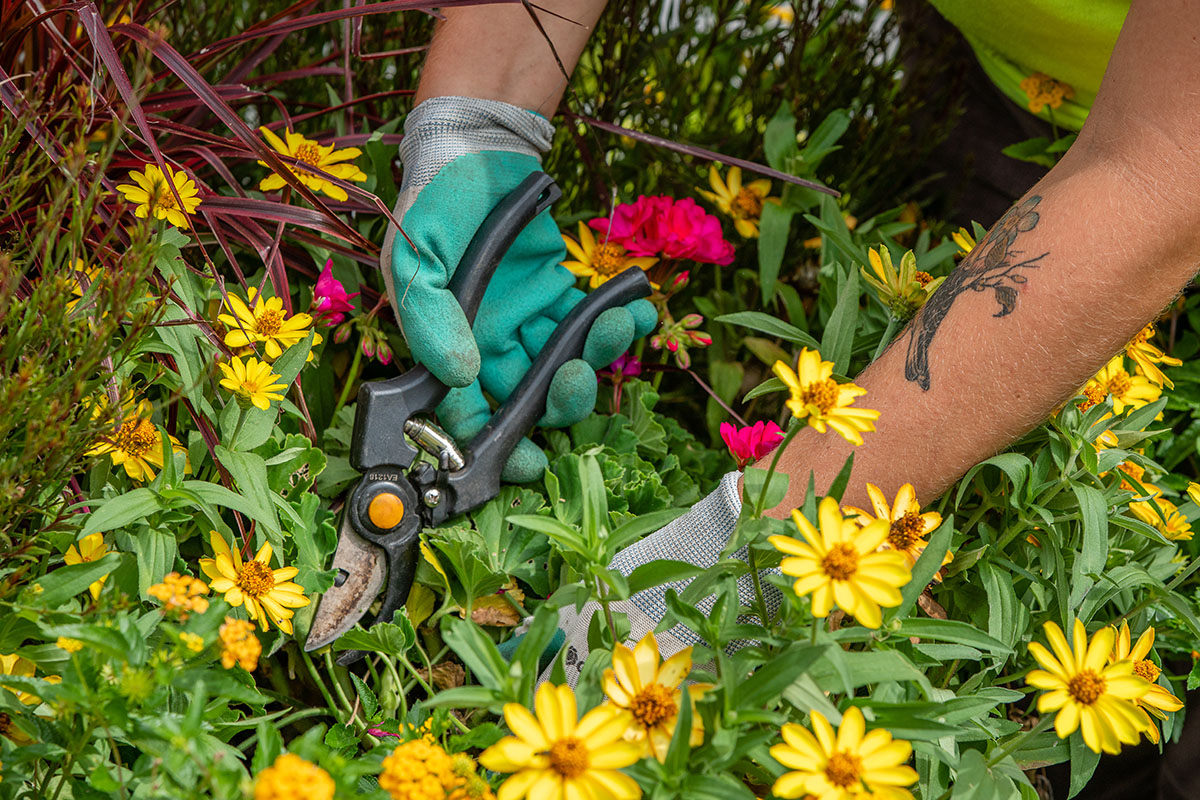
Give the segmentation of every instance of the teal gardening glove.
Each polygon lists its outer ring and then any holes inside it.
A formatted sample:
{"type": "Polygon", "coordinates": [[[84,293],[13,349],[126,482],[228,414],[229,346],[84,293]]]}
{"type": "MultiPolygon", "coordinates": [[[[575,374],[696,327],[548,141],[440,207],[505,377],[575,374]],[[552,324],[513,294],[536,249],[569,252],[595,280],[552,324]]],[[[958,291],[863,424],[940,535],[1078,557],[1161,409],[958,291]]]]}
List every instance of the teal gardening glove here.
{"type": "MultiPolygon", "coordinates": [[[[473,234],[493,207],[528,175],[541,169],[540,155],[549,149],[554,129],[544,117],[506,103],[463,97],[436,97],[420,103],[407,117],[400,153],[405,172],[394,215],[413,245],[390,229],[382,252],[382,267],[389,294],[414,358],[452,389],[437,411],[441,423],[459,442],[466,443],[487,423],[491,413],[484,391],[501,403],[508,398],[560,321],[585,295],[574,287],[575,278],[562,265],[566,247],[548,210],[533,220],[514,242],[487,288],[472,330],[454,297],[446,287],[473,234]]],[[[595,406],[597,383],[594,371],[615,361],[635,339],[652,331],[658,316],[650,302],[640,300],[604,312],[591,328],[581,358],[566,363],[558,370],[549,389],[542,426],[563,427],[585,418],[595,406]]],[[[542,450],[524,438],[509,459],[502,476],[506,481],[525,482],[540,478],[547,463],[542,450]]]]}

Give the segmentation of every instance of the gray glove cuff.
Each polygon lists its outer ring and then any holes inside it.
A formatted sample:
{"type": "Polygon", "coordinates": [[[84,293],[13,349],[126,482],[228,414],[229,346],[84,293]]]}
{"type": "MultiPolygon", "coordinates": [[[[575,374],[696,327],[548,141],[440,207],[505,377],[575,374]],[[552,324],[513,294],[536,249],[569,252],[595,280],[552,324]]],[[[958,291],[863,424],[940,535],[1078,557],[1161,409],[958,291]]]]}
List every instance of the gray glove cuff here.
{"type": "Polygon", "coordinates": [[[405,192],[412,188],[418,191],[430,182],[440,169],[458,156],[486,151],[504,151],[529,155],[539,160],[541,155],[549,150],[554,132],[552,124],[541,116],[508,103],[460,96],[441,96],[423,101],[410,112],[405,122],[405,135],[398,149],[404,169],[401,191],[405,192]]]}

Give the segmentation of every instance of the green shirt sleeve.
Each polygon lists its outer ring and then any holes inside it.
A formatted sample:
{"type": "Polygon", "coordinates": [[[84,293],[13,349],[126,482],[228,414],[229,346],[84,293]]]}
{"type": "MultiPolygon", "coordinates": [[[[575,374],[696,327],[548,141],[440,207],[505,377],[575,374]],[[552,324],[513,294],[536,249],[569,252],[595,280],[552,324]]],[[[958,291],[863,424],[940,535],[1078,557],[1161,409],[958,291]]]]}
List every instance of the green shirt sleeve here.
{"type": "Polygon", "coordinates": [[[1051,112],[1057,126],[1077,130],[1081,127],[1094,100],[1131,0],[930,0],[937,10],[962,33],[973,49],[984,71],[1004,94],[1023,107],[1029,108],[1029,98],[1019,83],[1034,73],[1042,73],[1072,86],[1074,99],[1064,100],[1060,108],[1044,110],[1037,115],[1049,120],[1051,112]]]}

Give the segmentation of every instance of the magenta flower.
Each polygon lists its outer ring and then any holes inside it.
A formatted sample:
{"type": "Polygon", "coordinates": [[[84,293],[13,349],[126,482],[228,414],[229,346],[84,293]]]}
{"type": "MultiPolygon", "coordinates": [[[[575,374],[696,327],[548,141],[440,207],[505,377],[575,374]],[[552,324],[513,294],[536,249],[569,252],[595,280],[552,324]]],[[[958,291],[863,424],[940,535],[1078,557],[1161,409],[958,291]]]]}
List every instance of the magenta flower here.
{"type": "Polygon", "coordinates": [[[751,426],[738,428],[727,422],[720,424],[720,434],[736,461],[740,469],[770,453],[784,439],[784,433],[774,421],[765,423],[760,421],[751,426]]]}
{"type": "Polygon", "coordinates": [[[360,293],[348,294],[343,284],[332,277],[332,259],[328,259],[326,264],[315,285],[311,315],[326,327],[332,327],[341,323],[346,312],[353,311],[355,306],[349,301],[360,293]]]}
{"type": "Polygon", "coordinates": [[[381,739],[385,737],[403,738],[400,734],[387,731],[380,728],[375,727],[373,728],[368,728],[366,733],[381,739]]]}
{"type": "Polygon", "coordinates": [[[630,254],[636,256],[658,256],[668,259],[685,259],[699,262],[726,265],[733,261],[734,247],[724,239],[720,221],[705,211],[691,198],[679,200],[664,196],[640,196],[633,204],[619,204],[614,210],[612,216],[590,220],[589,226],[606,236],[608,241],[621,245],[630,254]]]}
{"type": "Polygon", "coordinates": [[[638,377],[642,371],[642,365],[639,359],[627,351],[606,368],[598,372],[598,376],[610,377],[615,381],[629,380],[638,377]]]}

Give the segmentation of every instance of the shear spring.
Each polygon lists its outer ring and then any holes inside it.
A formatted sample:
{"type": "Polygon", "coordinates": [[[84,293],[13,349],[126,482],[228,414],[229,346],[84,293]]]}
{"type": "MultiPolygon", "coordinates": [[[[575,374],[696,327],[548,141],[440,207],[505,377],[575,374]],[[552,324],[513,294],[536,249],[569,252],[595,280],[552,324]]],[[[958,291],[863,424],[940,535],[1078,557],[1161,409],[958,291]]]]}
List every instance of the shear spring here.
{"type": "Polygon", "coordinates": [[[404,422],[404,431],[418,447],[436,459],[438,464],[443,463],[443,458],[450,471],[460,470],[465,464],[465,460],[461,452],[451,437],[435,425],[427,421],[411,418],[404,422]]]}

